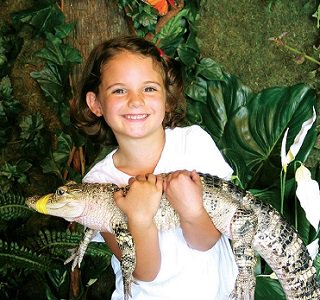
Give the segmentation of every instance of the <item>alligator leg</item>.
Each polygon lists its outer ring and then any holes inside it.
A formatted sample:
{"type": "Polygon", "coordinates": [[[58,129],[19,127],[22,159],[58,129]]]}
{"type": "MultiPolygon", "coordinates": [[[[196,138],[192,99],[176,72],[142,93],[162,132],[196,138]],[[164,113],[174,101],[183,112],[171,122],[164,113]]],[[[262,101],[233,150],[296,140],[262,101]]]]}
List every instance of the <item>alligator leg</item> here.
{"type": "Polygon", "coordinates": [[[72,261],[73,261],[71,269],[74,270],[77,265],[80,269],[80,265],[82,261],[87,248],[89,244],[95,235],[96,235],[97,231],[89,228],[88,227],[85,231],[85,234],[82,240],[77,248],[71,250],[71,256],[63,263],[66,264],[72,261]]]}
{"type": "Polygon", "coordinates": [[[116,224],[112,227],[115,234],[116,240],[120,249],[122,253],[121,264],[121,268],[123,277],[124,293],[124,300],[128,300],[129,296],[131,297],[131,285],[134,281],[133,272],[135,268],[136,261],[135,256],[135,248],[132,236],[128,229],[127,224],[123,223],[119,224],[116,224]]]}
{"type": "Polygon", "coordinates": [[[258,220],[257,217],[252,210],[241,207],[235,212],[231,222],[231,229],[233,244],[233,250],[239,273],[236,280],[235,287],[231,295],[231,299],[238,299],[236,300],[245,299],[254,299],[255,281],[255,268],[256,260],[252,246],[252,241],[257,229],[258,220]]]}

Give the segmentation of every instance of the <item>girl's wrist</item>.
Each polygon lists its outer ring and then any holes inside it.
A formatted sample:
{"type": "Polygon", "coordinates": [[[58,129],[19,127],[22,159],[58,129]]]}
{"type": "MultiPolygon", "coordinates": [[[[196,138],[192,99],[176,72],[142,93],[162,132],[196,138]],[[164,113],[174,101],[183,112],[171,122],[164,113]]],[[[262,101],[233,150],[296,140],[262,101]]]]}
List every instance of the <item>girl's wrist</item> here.
{"type": "Polygon", "coordinates": [[[202,218],[207,216],[207,213],[203,206],[196,210],[192,210],[191,213],[187,214],[180,214],[180,222],[183,223],[189,224],[191,225],[196,223],[200,221],[199,220],[203,219],[202,218]]]}
{"type": "Polygon", "coordinates": [[[139,216],[141,217],[127,217],[128,219],[128,224],[129,228],[131,227],[138,228],[142,230],[147,230],[147,229],[155,227],[154,219],[152,216],[152,218],[144,216],[139,216]]]}

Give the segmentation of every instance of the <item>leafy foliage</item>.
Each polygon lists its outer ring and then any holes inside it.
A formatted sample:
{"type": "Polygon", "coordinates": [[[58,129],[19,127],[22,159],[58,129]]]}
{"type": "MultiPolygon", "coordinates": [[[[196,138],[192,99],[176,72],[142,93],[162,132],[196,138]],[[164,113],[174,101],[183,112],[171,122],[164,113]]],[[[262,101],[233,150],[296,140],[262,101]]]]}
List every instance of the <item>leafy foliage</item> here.
{"type": "Polygon", "coordinates": [[[158,19],[156,11],[153,7],[144,3],[139,3],[138,1],[122,0],[119,3],[120,10],[125,7],[127,16],[132,20],[133,26],[136,30],[137,36],[143,37],[149,32],[153,32],[157,23],[158,19]]]}
{"type": "Polygon", "coordinates": [[[57,5],[56,1],[52,0],[39,0],[35,6],[30,9],[12,14],[13,21],[17,24],[25,24],[29,25],[35,29],[35,33],[40,36],[42,34],[53,31],[54,27],[63,23],[65,18],[63,14],[57,5]]]}
{"type": "MultiPolygon", "coordinates": [[[[30,9],[12,14],[14,25],[16,30],[33,32],[36,37],[45,41],[44,47],[33,54],[44,62],[43,69],[30,74],[37,82],[43,93],[43,99],[60,122],[58,131],[50,131],[41,112],[26,114],[19,100],[14,98],[9,73],[13,55],[18,53],[13,47],[15,39],[11,37],[12,31],[0,38],[0,64],[2,64],[0,80],[0,144],[2,151],[0,170],[0,189],[2,193],[0,200],[0,259],[1,263],[0,274],[0,299],[17,299],[17,295],[25,290],[24,299],[66,299],[71,297],[70,293],[71,275],[70,265],[64,267],[63,262],[69,255],[68,249],[77,247],[83,234],[83,228],[77,226],[73,232],[66,230],[66,222],[57,224],[44,218],[35,218],[34,214],[24,203],[24,195],[31,180],[36,181],[40,173],[51,175],[53,179],[51,189],[66,179],[69,173],[69,179],[81,181],[81,174],[68,165],[75,143],[79,148],[85,141],[70,124],[69,109],[69,101],[72,96],[69,79],[70,72],[75,64],[81,63],[82,58],[78,50],[65,43],[64,39],[74,30],[74,24],[64,24],[64,15],[54,0],[35,1],[30,9]],[[36,236],[34,226],[47,223],[46,228],[36,236]],[[38,283],[36,288],[28,289],[30,279],[38,283]],[[56,230],[49,230],[53,224],[58,225],[56,230]]],[[[82,267],[84,274],[78,281],[79,299],[87,292],[92,284],[105,273],[110,263],[111,254],[105,245],[93,243],[89,248],[82,267]],[[85,263],[93,254],[95,258],[94,263],[85,263]]],[[[18,31],[12,35],[18,38],[18,31]]]]}
{"type": "Polygon", "coordinates": [[[25,198],[19,194],[6,193],[2,194],[0,194],[0,219],[3,220],[7,221],[12,220],[18,218],[23,218],[28,217],[33,213],[25,204],[25,198]]]}
{"type": "Polygon", "coordinates": [[[15,123],[17,119],[17,115],[21,112],[22,108],[20,102],[13,97],[12,92],[12,88],[10,79],[8,76],[4,76],[0,82],[0,148],[4,147],[10,139],[15,123]]]}
{"type": "Polygon", "coordinates": [[[70,125],[69,114],[69,105],[68,100],[70,97],[70,86],[68,78],[74,64],[81,63],[81,56],[78,50],[74,49],[69,45],[63,43],[62,39],[66,37],[66,35],[72,32],[74,26],[70,24],[60,24],[59,26],[54,28],[56,34],[46,33],[46,47],[37,52],[36,55],[46,61],[44,69],[38,72],[32,72],[31,75],[39,84],[44,94],[48,101],[54,104],[52,107],[56,108],[56,113],[61,116],[60,121],[66,126],[70,125]]]}
{"type": "Polygon", "coordinates": [[[3,166],[0,167],[0,185],[2,192],[7,192],[13,189],[14,186],[27,184],[27,177],[26,172],[30,169],[32,165],[28,162],[24,160],[21,159],[13,163],[5,162],[3,166]]]}
{"type": "MultiPolygon", "coordinates": [[[[62,264],[67,255],[67,249],[76,247],[81,238],[83,228],[77,227],[72,231],[67,230],[65,222],[60,228],[51,228],[52,218],[37,235],[30,228],[29,222],[36,222],[23,202],[22,194],[12,194],[13,190],[24,191],[34,173],[42,173],[56,179],[51,185],[52,190],[56,182],[62,182],[67,178],[80,181],[83,174],[70,162],[76,149],[85,146],[88,156],[95,152],[95,148],[71,126],[69,116],[69,101],[72,97],[69,75],[74,65],[82,62],[80,52],[63,41],[74,31],[74,24],[67,24],[61,10],[54,0],[35,1],[30,9],[12,14],[15,27],[19,31],[31,30],[36,37],[44,41],[44,47],[34,54],[44,62],[42,69],[29,74],[38,84],[43,93],[43,99],[60,121],[60,128],[52,133],[48,129],[44,118],[39,111],[29,115],[25,114],[19,100],[14,98],[8,71],[21,43],[12,30],[4,29],[5,34],[0,37],[0,93],[0,148],[9,157],[1,160],[0,173],[0,190],[5,193],[0,198],[0,260],[6,264],[0,270],[0,299],[15,299],[14,291],[26,285],[30,276],[40,283],[38,296],[33,298],[59,299],[69,297],[70,269],[62,264]],[[20,237],[19,241],[8,241],[4,239],[12,234],[14,238],[20,237]],[[21,239],[25,227],[29,229],[27,236],[21,239]],[[32,270],[41,270],[40,276],[32,270]]],[[[236,183],[251,191],[265,201],[280,209],[280,195],[279,176],[281,168],[280,157],[280,146],[285,129],[289,127],[288,145],[292,143],[302,124],[311,114],[316,102],[316,92],[303,84],[286,87],[274,87],[255,94],[235,76],[222,71],[221,67],[211,58],[201,56],[196,35],[196,23],[199,18],[199,1],[175,1],[184,4],[183,9],[172,7],[167,16],[160,17],[153,7],[141,1],[122,0],[117,3],[126,13],[137,35],[150,39],[168,55],[181,62],[183,67],[185,94],[188,105],[188,120],[190,124],[199,124],[210,134],[234,170],[236,183]]],[[[294,166],[289,169],[285,194],[286,205],[284,214],[296,227],[306,244],[312,241],[320,234],[312,229],[295,197],[294,166]],[[299,217],[298,225],[293,223],[299,217]]],[[[81,289],[80,296],[86,293],[89,285],[104,273],[110,262],[110,252],[105,245],[91,243],[82,267],[81,289]]],[[[283,292],[277,280],[269,278],[270,268],[260,259],[256,293],[257,299],[283,299],[283,292]]],[[[297,159],[304,162],[312,150],[318,133],[314,125],[309,132],[297,159]]],[[[103,149],[97,161],[113,148],[103,149]]],[[[320,273],[319,254],[314,263],[320,273]]],[[[43,216],[36,219],[44,221],[43,216]]]]}
{"type": "Polygon", "coordinates": [[[13,265],[16,267],[21,267],[39,271],[43,272],[53,268],[53,264],[52,259],[46,256],[40,255],[33,253],[28,249],[23,246],[19,246],[17,243],[13,242],[9,244],[0,240],[0,260],[2,264],[9,265],[13,265]]]}
{"type": "MultiPolygon", "coordinates": [[[[79,225],[74,231],[66,230],[61,231],[44,229],[36,235],[31,235],[17,242],[9,242],[5,241],[0,238],[0,260],[2,267],[0,270],[0,281],[5,288],[1,291],[6,294],[0,299],[12,299],[12,288],[17,289],[21,285],[25,284],[23,277],[26,281],[30,275],[34,276],[37,272],[41,272],[43,278],[39,281],[46,283],[42,288],[54,299],[59,298],[68,298],[70,281],[70,265],[64,267],[63,263],[70,254],[69,250],[77,247],[83,235],[83,227],[79,225]],[[16,280],[11,279],[10,281],[4,279],[11,269],[19,273],[21,277],[16,280]],[[28,270],[28,273],[22,273],[21,270],[28,270]]],[[[97,243],[91,243],[88,248],[85,258],[81,267],[84,272],[82,290],[81,294],[94,282],[105,272],[110,263],[111,253],[105,244],[97,243]],[[87,257],[94,256],[95,263],[86,263],[87,258],[87,257]]],[[[22,218],[25,219],[36,213],[28,208],[25,204],[25,198],[20,195],[10,194],[0,196],[0,213],[1,219],[9,223],[22,218]]],[[[37,297],[44,297],[40,295],[37,297]]]]}
{"type": "Polygon", "coordinates": [[[22,117],[19,126],[21,130],[20,135],[22,141],[22,148],[25,153],[30,153],[29,157],[34,158],[37,156],[45,157],[48,153],[48,147],[44,147],[44,145],[50,145],[49,135],[45,127],[43,118],[39,112],[35,114],[22,117]]]}

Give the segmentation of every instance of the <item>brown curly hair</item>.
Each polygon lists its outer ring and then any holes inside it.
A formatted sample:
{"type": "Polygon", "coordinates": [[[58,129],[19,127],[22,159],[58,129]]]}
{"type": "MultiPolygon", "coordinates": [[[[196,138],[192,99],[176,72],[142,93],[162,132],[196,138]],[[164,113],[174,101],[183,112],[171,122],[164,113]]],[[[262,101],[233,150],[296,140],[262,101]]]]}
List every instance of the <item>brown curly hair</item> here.
{"type": "Polygon", "coordinates": [[[75,126],[87,135],[91,137],[96,141],[105,144],[115,144],[116,142],[111,129],[105,121],[103,117],[99,117],[92,113],[87,104],[85,95],[89,92],[93,92],[98,95],[98,89],[101,82],[101,73],[102,67],[121,51],[126,51],[147,57],[151,57],[162,76],[166,92],[166,102],[169,109],[164,118],[163,123],[164,128],[173,128],[177,126],[181,126],[185,124],[186,108],[186,101],[183,95],[183,86],[180,63],[164,55],[164,53],[152,43],[142,38],[134,36],[124,36],[111,39],[103,42],[95,47],[90,54],[85,65],[80,84],[77,97],[71,103],[71,118],[75,126]]]}

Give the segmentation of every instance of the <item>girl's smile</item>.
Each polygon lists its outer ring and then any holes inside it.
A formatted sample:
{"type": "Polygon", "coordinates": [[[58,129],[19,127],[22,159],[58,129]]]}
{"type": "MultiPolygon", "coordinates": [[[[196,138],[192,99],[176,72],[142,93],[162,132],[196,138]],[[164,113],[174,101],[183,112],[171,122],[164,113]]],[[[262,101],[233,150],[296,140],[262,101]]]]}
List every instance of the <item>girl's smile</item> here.
{"type": "Polygon", "coordinates": [[[126,114],[128,115],[124,115],[124,118],[131,120],[143,120],[145,119],[150,115],[146,114],[126,114]]]}

